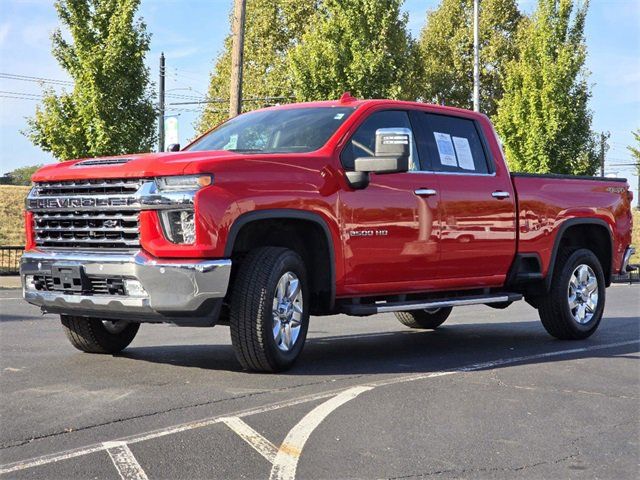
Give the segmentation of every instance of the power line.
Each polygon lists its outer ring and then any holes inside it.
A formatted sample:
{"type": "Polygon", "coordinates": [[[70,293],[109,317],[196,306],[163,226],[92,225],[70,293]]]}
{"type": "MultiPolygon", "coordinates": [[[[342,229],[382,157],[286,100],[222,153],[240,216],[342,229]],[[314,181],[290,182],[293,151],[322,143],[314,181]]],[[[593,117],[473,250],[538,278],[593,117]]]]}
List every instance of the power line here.
{"type": "Polygon", "coordinates": [[[40,83],[48,83],[62,86],[65,85],[72,86],[75,84],[70,81],[41,77],[24,75],[8,73],[0,73],[0,78],[10,80],[26,81],[40,83]]]}
{"type": "Polygon", "coordinates": [[[40,101],[41,99],[42,98],[29,97],[15,96],[0,94],[0,98],[15,99],[21,100],[25,100],[40,101]]]}
{"type": "Polygon", "coordinates": [[[42,95],[38,94],[34,94],[26,92],[20,92],[4,91],[0,90],[0,93],[3,94],[14,95],[25,96],[42,98],[42,95]]]}
{"type": "MultiPolygon", "coordinates": [[[[268,103],[276,101],[285,100],[290,100],[296,98],[292,96],[281,96],[279,97],[263,97],[243,98],[241,102],[264,102],[268,103]]],[[[197,101],[189,102],[174,102],[167,105],[189,105],[200,104],[223,103],[227,103],[228,99],[216,98],[214,99],[205,99],[197,101]]]]}
{"type": "Polygon", "coordinates": [[[166,112],[195,112],[199,113],[202,112],[202,109],[192,108],[168,108],[164,111],[166,115],[166,112]]]}
{"type": "Polygon", "coordinates": [[[203,100],[207,98],[205,97],[193,95],[180,94],[166,93],[165,95],[166,97],[170,97],[178,99],[193,100],[203,100]]]}

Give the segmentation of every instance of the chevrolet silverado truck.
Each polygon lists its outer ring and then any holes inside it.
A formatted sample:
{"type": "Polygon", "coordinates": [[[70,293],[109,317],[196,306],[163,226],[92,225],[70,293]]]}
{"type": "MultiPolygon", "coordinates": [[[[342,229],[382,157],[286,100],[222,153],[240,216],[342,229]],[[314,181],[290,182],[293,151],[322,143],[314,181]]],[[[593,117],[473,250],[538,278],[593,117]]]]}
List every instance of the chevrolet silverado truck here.
{"type": "Polygon", "coordinates": [[[229,325],[236,358],[246,370],[277,371],[290,367],[303,349],[311,316],[342,314],[363,316],[392,311],[402,324],[415,329],[435,329],[445,321],[454,307],[482,304],[503,308],[522,298],[538,310],[544,329],[558,339],[585,339],[595,332],[604,314],[606,289],[614,276],[626,273],[632,253],[631,191],[623,179],[509,173],[498,138],[487,116],[469,111],[420,103],[384,100],[357,100],[346,93],[340,100],[279,106],[245,113],[218,126],[182,149],[172,145],[167,152],[74,160],[44,167],[33,175],[33,186],[26,201],[27,247],[20,266],[25,299],[47,313],[58,314],[69,341],[83,352],[114,354],[131,344],[141,324],[167,322],[182,326],[229,325]]]}

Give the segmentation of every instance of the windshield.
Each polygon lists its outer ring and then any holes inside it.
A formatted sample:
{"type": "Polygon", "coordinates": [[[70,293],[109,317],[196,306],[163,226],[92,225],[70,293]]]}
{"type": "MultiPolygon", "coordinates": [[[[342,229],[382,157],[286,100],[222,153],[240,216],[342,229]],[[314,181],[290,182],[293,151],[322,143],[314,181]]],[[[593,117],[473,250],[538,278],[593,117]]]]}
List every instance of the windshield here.
{"type": "Polygon", "coordinates": [[[350,107],[313,107],[309,108],[273,109],[247,113],[229,120],[204,136],[186,149],[191,151],[222,150],[252,153],[279,153],[310,152],[321,148],[336,130],[350,115],[355,109],[350,107]]]}

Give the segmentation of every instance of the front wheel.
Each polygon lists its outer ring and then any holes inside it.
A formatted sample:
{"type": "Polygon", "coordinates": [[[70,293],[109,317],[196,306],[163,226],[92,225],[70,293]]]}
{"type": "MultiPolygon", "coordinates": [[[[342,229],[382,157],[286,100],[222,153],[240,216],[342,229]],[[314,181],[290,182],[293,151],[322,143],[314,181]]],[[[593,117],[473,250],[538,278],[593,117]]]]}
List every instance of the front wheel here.
{"type": "Polygon", "coordinates": [[[549,334],[559,339],[569,340],[584,339],[592,335],[598,327],[603,314],[605,303],[605,279],[601,265],[594,253],[587,249],[561,251],[556,264],[549,294],[539,299],[539,315],[544,326],[549,334]]]}
{"type": "Polygon", "coordinates": [[[121,320],[104,320],[93,318],[65,315],[61,315],[61,320],[66,336],[73,346],[79,350],[88,353],[92,353],[111,354],[120,352],[128,346],[134,339],[139,329],[140,324],[121,320]]]}
{"type": "Polygon", "coordinates": [[[300,354],[305,342],[309,320],[309,295],[305,265],[299,255],[292,250],[276,247],[263,247],[252,251],[244,258],[235,279],[231,298],[230,325],[232,343],[237,357],[243,368],[255,371],[275,372],[285,370],[291,366],[300,354]]]}
{"type": "Polygon", "coordinates": [[[447,307],[445,308],[427,309],[414,311],[398,312],[395,313],[396,317],[402,324],[411,328],[420,329],[435,329],[447,320],[452,310],[452,307],[447,307]]]}

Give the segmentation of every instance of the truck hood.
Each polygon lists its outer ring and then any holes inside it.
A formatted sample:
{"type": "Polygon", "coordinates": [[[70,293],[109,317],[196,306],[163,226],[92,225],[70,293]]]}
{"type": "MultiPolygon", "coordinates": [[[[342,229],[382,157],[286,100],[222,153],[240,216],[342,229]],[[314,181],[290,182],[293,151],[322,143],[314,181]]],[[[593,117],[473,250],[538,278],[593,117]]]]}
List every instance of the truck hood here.
{"type": "Polygon", "coordinates": [[[37,171],[31,178],[36,182],[74,180],[88,179],[125,178],[139,178],[185,174],[190,173],[189,166],[204,161],[210,166],[215,167],[215,164],[231,160],[237,160],[242,154],[225,151],[206,151],[191,152],[180,152],[152,153],[72,160],[45,166],[37,171]]]}

